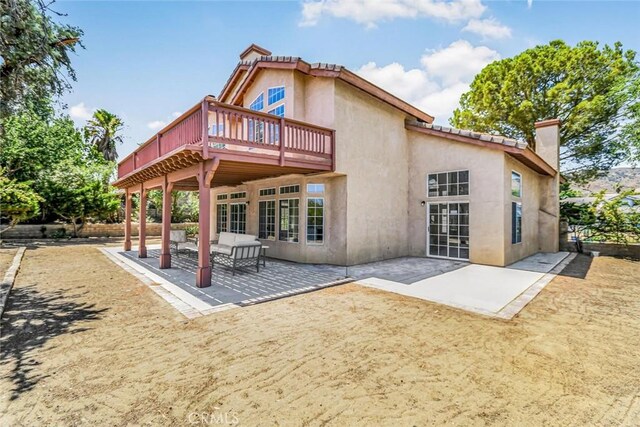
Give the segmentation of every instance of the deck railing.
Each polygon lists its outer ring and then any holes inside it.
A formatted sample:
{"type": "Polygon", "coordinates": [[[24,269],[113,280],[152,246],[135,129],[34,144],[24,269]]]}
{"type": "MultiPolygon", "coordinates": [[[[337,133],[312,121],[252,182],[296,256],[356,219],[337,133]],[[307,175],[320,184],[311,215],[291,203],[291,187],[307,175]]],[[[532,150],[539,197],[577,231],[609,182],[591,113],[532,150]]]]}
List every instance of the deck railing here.
{"type": "MultiPolygon", "coordinates": [[[[237,153],[250,151],[256,154],[272,155],[279,156],[282,165],[287,158],[303,157],[307,161],[315,159],[324,163],[333,158],[334,142],[333,130],[298,121],[212,101],[208,101],[207,127],[208,139],[207,149],[212,151],[227,150],[237,153]]],[[[118,166],[118,174],[120,178],[185,145],[203,145],[202,137],[204,132],[203,109],[195,106],[181,117],[143,144],[133,153],[121,161],[118,166]]]]}
{"type": "Polygon", "coordinates": [[[209,122],[209,143],[212,149],[230,149],[229,145],[236,146],[236,150],[249,149],[256,149],[280,151],[303,154],[324,158],[331,158],[333,146],[333,130],[298,121],[227,105],[212,103],[209,108],[211,115],[209,122]]]}

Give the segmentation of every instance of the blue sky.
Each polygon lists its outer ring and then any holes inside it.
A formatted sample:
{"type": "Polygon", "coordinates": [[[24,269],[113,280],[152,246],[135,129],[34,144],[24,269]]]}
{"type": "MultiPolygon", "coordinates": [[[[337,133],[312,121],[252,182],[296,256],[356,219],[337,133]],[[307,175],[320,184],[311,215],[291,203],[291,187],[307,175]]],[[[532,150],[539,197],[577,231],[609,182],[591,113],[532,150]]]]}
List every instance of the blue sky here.
{"type": "Polygon", "coordinates": [[[217,95],[238,61],[238,54],[251,43],[256,43],[279,55],[299,56],[310,62],[328,62],[342,64],[435,116],[438,123],[444,124],[475,74],[486,64],[496,59],[512,56],[529,47],[555,39],[562,39],[572,44],[585,39],[608,43],[621,41],[626,48],[640,51],[640,1],[562,1],[404,0],[368,1],[364,0],[269,1],[59,1],[55,5],[55,10],[69,14],[62,21],[83,28],[85,48],[72,59],[79,79],[63,100],[69,107],[68,112],[80,127],[95,108],[104,108],[121,116],[125,122],[125,143],[117,149],[122,157],[150,137],[176,114],[195,104],[206,94],[217,95]]]}

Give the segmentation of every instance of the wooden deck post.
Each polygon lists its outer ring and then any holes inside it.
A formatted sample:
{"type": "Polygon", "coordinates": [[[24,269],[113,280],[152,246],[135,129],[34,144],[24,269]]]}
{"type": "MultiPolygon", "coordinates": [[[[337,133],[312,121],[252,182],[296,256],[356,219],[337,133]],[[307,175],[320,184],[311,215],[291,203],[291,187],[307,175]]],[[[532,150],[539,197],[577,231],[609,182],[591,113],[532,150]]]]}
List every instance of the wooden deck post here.
{"type": "Polygon", "coordinates": [[[124,248],[125,251],[131,251],[131,207],[132,209],[131,202],[131,194],[127,188],[125,191],[125,222],[124,231],[125,235],[124,248]]]}
{"type": "Polygon", "coordinates": [[[200,288],[211,286],[210,242],[211,206],[211,189],[210,184],[219,162],[216,160],[211,170],[205,169],[205,162],[200,162],[200,171],[198,175],[199,189],[199,213],[198,266],[196,274],[196,286],[200,288]]]}
{"type": "Polygon", "coordinates": [[[138,258],[147,258],[146,237],[146,221],[147,193],[144,188],[144,184],[140,184],[140,188],[139,223],[139,228],[138,235],[139,233],[138,258]]]}
{"type": "Polygon", "coordinates": [[[161,247],[160,259],[159,260],[159,265],[161,269],[171,268],[170,238],[171,222],[171,210],[172,198],[171,191],[172,193],[173,183],[168,182],[167,176],[165,175],[162,187],[163,194],[162,211],[161,247]]]}

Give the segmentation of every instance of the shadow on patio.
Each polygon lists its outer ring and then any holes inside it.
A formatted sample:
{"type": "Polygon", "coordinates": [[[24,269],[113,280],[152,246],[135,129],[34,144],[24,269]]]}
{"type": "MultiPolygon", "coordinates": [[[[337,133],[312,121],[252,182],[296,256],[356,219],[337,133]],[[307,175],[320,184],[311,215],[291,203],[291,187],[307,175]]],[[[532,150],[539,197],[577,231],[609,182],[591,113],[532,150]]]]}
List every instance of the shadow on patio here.
{"type": "Polygon", "coordinates": [[[52,338],[66,333],[75,334],[88,330],[87,326],[73,327],[75,323],[97,320],[106,309],[96,309],[94,304],[79,303],[73,300],[83,294],[68,294],[63,291],[45,293],[38,292],[35,285],[14,287],[9,297],[8,305],[3,315],[0,325],[1,332],[0,343],[0,359],[3,365],[3,376],[14,384],[14,388],[10,392],[10,399],[15,400],[21,394],[32,389],[38,382],[48,376],[37,372],[36,367],[41,363],[32,356],[32,351],[42,347],[52,338]],[[9,367],[12,362],[13,366],[9,367]]]}

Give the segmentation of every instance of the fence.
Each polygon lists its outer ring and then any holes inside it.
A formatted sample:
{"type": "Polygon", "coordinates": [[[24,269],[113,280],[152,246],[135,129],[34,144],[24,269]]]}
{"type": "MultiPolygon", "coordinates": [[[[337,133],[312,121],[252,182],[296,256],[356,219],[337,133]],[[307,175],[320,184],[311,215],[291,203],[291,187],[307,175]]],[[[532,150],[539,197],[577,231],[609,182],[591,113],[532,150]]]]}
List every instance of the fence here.
{"type": "MultiPolygon", "coordinates": [[[[605,242],[594,242],[582,241],[583,252],[586,253],[597,252],[601,255],[605,256],[628,257],[626,258],[640,259],[640,244],[638,243],[625,244],[605,242]]],[[[577,251],[575,243],[572,238],[573,233],[570,232],[568,225],[565,221],[561,221],[560,226],[560,250],[575,252],[577,251]]]]}

